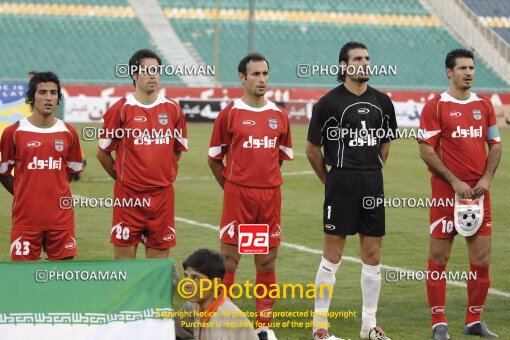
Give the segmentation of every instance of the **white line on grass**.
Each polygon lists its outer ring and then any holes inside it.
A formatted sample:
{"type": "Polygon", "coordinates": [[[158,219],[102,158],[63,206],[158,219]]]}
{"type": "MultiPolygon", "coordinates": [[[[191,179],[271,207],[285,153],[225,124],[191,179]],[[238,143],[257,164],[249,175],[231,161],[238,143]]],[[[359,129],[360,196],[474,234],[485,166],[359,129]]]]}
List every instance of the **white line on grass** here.
{"type": "MultiPolygon", "coordinates": [[[[323,251],[318,249],[310,248],[309,247],[297,244],[285,242],[280,243],[284,247],[291,248],[302,252],[320,255],[322,255],[323,251]]],[[[217,231],[219,230],[217,226],[184,218],[179,217],[175,217],[175,220],[185,223],[217,231]]],[[[408,269],[381,264],[381,267],[386,270],[391,270],[393,271],[410,273],[412,275],[416,271],[408,269]]],[[[489,294],[494,295],[510,298],[510,293],[505,292],[494,288],[489,288],[489,294]]],[[[345,261],[357,263],[363,263],[359,258],[349,256],[342,256],[342,260],[345,261]]],[[[457,281],[452,281],[448,280],[447,284],[454,286],[461,287],[466,287],[466,283],[457,281]]]]}

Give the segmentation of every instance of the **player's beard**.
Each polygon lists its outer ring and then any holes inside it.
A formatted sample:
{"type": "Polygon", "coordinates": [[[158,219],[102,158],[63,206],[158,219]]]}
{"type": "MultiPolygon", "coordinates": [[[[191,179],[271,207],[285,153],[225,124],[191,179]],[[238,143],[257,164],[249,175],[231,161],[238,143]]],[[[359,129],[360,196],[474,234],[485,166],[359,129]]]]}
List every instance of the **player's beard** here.
{"type": "Polygon", "coordinates": [[[472,85],[470,84],[466,84],[465,85],[464,80],[462,80],[458,87],[460,90],[465,91],[471,89],[472,85]]]}
{"type": "Polygon", "coordinates": [[[370,77],[365,75],[360,76],[352,77],[355,79],[352,79],[356,82],[361,84],[369,81],[370,77]]]}

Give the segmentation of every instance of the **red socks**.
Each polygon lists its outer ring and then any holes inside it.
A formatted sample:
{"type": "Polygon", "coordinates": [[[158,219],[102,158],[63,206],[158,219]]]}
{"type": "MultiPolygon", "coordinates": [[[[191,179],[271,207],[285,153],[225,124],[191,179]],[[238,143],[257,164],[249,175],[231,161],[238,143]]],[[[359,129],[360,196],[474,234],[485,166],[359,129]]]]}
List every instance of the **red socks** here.
{"type": "MultiPolygon", "coordinates": [[[[272,316],[272,310],[275,303],[275,299],[270,297],[266,295],[265,297],[261,298],[256,298],[256,303],[257,319],[256,328],[267,326],[271,320],[272,316]]],[[[262,285],[266,287],[265,291],[262,287],[257,287],[256,294],[258,296],[263,296],[264,291],[269,292],[271,289],[271,284],[276,284],[276,277],[275,272],[269,272],[271,273],[257,271],[256,276],[256,285],[262,285]]]]}
{"type": "Polygon", "coordinates": [[[466,314],[466,325],[479,322],[490,284],[489,271],[489,266],[482,266],[471,264],[470,267],[470,275],[467,284],[468,298],[468,302],[466,314]],[[471,275],[475,275],[476,279],[471,279],[471,275]]]}
{"type": "Polygon", "coordinates": [[[438,274],[429,275],[426,282],[428,299],[429,305],[432,315],[432,326],[433,326],[439,323],[446,323],[445,311],[446,291],[446,279],[432,280],[432,276],[436,277],[441,277],[441,274],[446,270],[446,265],[439,265],[429,258],[428,263],[428,269],[429,273],[434,272],[439,273],[439,276],[435,276],[438,274]]]}
{"type": "Polygon", "coordinates": [[[225,285],[226,293],[227,296],[231,296],[229,294],[230,287],[234,284],[235,276],[235,272],[230,272],[226,271],[223,278],[222,283],[225,285]]]}
{"type": "MultiPolygon", "coordinates": [[[[480,321],[481,315],[490,284],[489,271],[489,266],[482,266],[471,264],[467,282],[468,300],[466,315],[466,326],[480,321]],[[476,279],[472,279],[472,275],[476,275],[476,279]]],[[[431,277],[437,275],[429,275],[427,282],[427,292],[429,304],[432,315],[432,326],[441,323],[446,323],[445,311],[446,291],[446,279],[432,280],[431,277]]],[[[428,268],[429,272],[438,272],[440,277],[445,270],[447,265],[439,265],[429,258],[428,263],[428,268]]]]}

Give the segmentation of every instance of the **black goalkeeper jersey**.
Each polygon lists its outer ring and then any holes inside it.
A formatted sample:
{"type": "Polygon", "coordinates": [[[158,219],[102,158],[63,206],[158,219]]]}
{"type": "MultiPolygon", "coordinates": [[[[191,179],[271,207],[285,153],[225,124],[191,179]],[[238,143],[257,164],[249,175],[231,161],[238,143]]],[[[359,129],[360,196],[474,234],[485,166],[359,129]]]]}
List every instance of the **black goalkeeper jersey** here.
{"type": "Polygon", "coordinates": [[[358,96],[350,92],[341,84],[324,95],[314,106],[308,132],[308,141],[318,145],[324,145],[325,163],[333,167],[352,169],[382,169],[383,163],[379,154],[381,143],[389,142],[397,137],[397,125],[393,103],[387,95],[369,86],[363,94],[358,96]]]}

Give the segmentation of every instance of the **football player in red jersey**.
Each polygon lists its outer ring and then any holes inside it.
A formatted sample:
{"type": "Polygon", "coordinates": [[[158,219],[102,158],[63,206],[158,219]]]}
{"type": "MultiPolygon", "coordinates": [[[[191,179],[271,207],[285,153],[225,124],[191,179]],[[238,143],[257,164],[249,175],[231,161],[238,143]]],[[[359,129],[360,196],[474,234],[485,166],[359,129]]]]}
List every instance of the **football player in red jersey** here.
{"type": "MultiPolygon", "coordinates": [[[[256,284],[264,285],[269,291],[271,284],[276,283],[275,264],[281,233],[280,225],[281,195],[280,187],[283,181],[280,170],[283,160],[293,159],[289,118],[285,110],[264,97],[268,85],[269,75],[269,66],[267,61],[262,55],[254,53],[244,57],[238,65],[239,78],[244,86],[244,97],[234,100],[219,113],[214,125],[209,151],[209,164],[216,179],[224,191],[224,201],[220,229],[221,253],[225,263],[226,271],[223,282],[228,289],[234,282],[235,272],[240,259],[238,244],[240,237],[238,230],[239,224],[265,224],[269,226],[268,240],[269,250],[267,254],[255,254],[256,284]],[[222,161],[226,155],[226,164],[222,161]]],[[[276,339],[273,331],[268,328],[275,300],[268,296],[256,299],[257,317],[257,332],[260,339],[276,339]]],[[[264,295],[262,290],[257,295],[264,295]]]]}
{"type": "MultiPolygon", "coordinates": [[[[449,52],[445,60],[446,74],[450,81],[450,87],[448,91],[434,97],[425,104],[420,119],[420,155],[432,172],[431,182],[433,199],[453,200],[455,196],[466,199],[476,199],[480,203],[479,228],[474,235],[466,237],[471,273],[467,284],[468,298],[464,334],[491,338],[496,337],[480,319],[490,283],[489,273],[492,221],[489,188],[501,156],[501,144],[494,109],[489,99],[471,92],[475,71],[474,57],[472,52],[464,49],[457,49],[449,52]]],[[[453,207],[431,207],[430,212],[430,239],[428,268],[430,272],[444,273],[449,258],[454,237],[460,224],[453,207]]],[[[428,300],[432,315],[433,339],[450,339],[445,312],[446,279],[433,279],[442,276],[432,275],[427,278],[428,300]]]]}
{"type": "Polygon", "coordinates": [[[187,151],[187,135],[184,115],[179,105],[174,101],[166,98],[158,93],[160,78],[159,70],[162,60],[151,50],[138,50],[129,61],[129,66],[134,85],[136,89],[134,93],[119,100],[106,112],[99,142],[98,159],[108,174],[115,180],[114,197],[122,202],[148,202],[148,204],[114,207],[110,241],[114,246],[114,255],[116,259],[136,257],[137,246],[141,241],[146,245],[146,258],[167,258],[171,247],[175,246],[174,196],[173,183],[176,179],[178,168],[177,162],[183,151],[187,151]],[[116,152],[116,158],[112,157],[112,152],[116,152]]]}
{"type": "Polygon", "coordinates": [[[60,82],[57,76],[50,72],[39,72],[31,78],[26,96],[26,103],[31,107],[32,115],[13,124],[4,130],[0,144],[1,155],[0,166],[0,180],[5,188],[13,195],[11,243],[10,252],[12,261],[39,261],[42,247],[46,253],[48,260],[73,259],[76,254],[75,228],[71,194],[69,182],[74,175],[82,170],[82,162],[79,139],[76,130],[70,125],[55,117],[54,113],[62,96],[60,82]],[[10,173],[15,167],[14,176],[10,173]]]}

